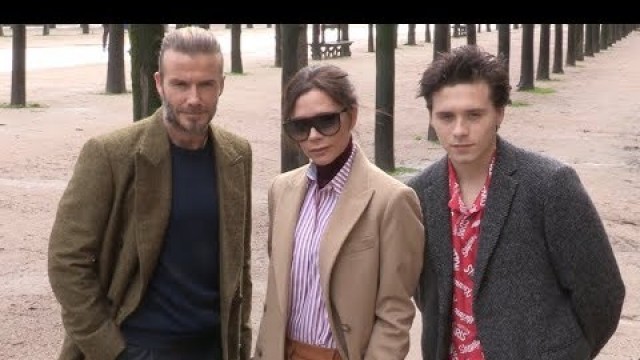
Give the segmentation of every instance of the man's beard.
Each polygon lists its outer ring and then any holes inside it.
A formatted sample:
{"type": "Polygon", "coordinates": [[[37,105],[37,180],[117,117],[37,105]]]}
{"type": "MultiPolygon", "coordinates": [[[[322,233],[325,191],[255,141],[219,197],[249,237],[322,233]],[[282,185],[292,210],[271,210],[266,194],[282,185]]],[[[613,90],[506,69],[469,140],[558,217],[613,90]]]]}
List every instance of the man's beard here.
{"type": "Polygon", "coordinates": [[[165,100],[163,98],[162,102],[163,110],[163,114],[165,119],[169,125],[181,132],[186,133],[192,135],[206,135],[208,130],[209,124],[208,122],[201,126],[197,126],[192,128],[188,128],[179,123],[178,115],[174,107],[165,100]]]}

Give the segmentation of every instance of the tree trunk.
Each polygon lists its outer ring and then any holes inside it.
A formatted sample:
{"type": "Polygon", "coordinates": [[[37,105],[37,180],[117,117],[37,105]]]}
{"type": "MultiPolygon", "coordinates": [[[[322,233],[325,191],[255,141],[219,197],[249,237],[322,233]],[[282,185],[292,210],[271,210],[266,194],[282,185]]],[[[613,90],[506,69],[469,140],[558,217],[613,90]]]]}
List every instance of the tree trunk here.
{"type": "Polygon", "coordinates": [[[243,68],[241,52],[241,24],[232,24],[231,33],[231,73],[243,74],[243,68]]]}
{"type": "Polygon", "coordinates": [[[607,38],[608,36],[608,28],[607,24],[601,24],[600,29],[600,37],[599,35],[600,43],[600,49],[602,50],[606,50],[608,46],[607,38]]]}
{"type": "Polygon", "coordinates": [[[486,30],[487,32],[491,32],[491,24],[486,24],[486,30]]]}
{"type": "Polygon", "coordinates": [[[552,71],[552,73],[559,74],[564,74],[563,67],[563,24],[555,24],[554,27],[555,38],[554,45],[554,61],[552,71]]]}
{"type": "Polygon", "coordinates": [[[89,34],[90,32],[90,25],[88,24],[81,24],[82,34],[89,34]]]}
{"type": "Polygon", "coordinates": [[[254,25],[252,24],[246,24],[248,29],[254,28],[254,25]]]}
{"type": "Polygon", "coordinates": [[[17,24],[12,26],[12,72],[11,95],[10,106],[22,107],[26,106],[26,24],[17,24]]]}
{"type": "Polygon", "coordinates": [[[44,24],[43,26],[43,30],[42,35],[44,36],[48,36],[50,33],[49,26],[48,24],[44,24]]]}
{"type": "Polygon", "coordinates": [[[507,75],[509,74],[510,70],[509,61],[510,63],[510,24],[497,24],[498,32],[498,54],[503,56],[506,65],[507,75]]]}
{"type": "Polygon", "coordinates": [[[539,55],[537,71],[536,80],[550,80],[550,60],[550,24],[541,24],[540,27],[539,55]]]}
{"type": "Polygon", "coordinates": [[[340,24],[341,32],[341,38],[340,40],[348,41],[349,39],[349,24],[340,24]]]}
{"type": "Polygon", "coordinates": [[[596,54],[600,52],[600,24],[593,24],[592,30],[593,32],[592,38],[593,44],[593,48],[594,54],[596,54]]]}
{"type": "Polygon", "coordinates": [[[467,44],[471,45],[475,45],[477,44],[476,33],[476,29],[475,24],[466,24],[466,26],[467,44]]]}
{"type": "Polygon", "coordinates": [[[441,52],[450,52],[450,44],[449,39],[450,35],[449,30],[449,24],[435,24],[434,31],[433,54],[433,59],[435,60],[441,52]]]}
{"type": "Polygon", "coordinates": [[[124,50],[124,24],[109,24],[108,58],[107,80],[106,85],[106,92],[112,94],[126,93],[125,71],[124,50]]]}
{"type": "MultiPolygon", "coordinates": [[[[280,24],[281,29],[282,51],[282,73],[281,120],[284,121],[284,98],[285,88],[289,81],[296,73],[300,69],[299,54],[299,45],[301,34],[303,28],[302,24],[280,24]]],[[[308,162],[307,158],[297,145],[281,130],[281,172],[285,172],[296,168],[308,162]]]]}
{"type": "Polygon", "coordinates": [[[0,24],[0,37],[4,37],[5,36],[4,33],[2,24],[0,24]]]}
{"type": "Polygon", "coordinates": [[[161,105],[161,99],[155,86],[154,73],[158,71],[158,57],[161,44],[165,32],[163,24],[130,24],[128,33],[131,51],[131,74],[133,105],[133,121],[137,121],[149,116],[155,112],[161,105]]]}
{"type": "Polygon", "coordinates": [[[282,39],[281,32],[282,28],[281,24],[274,24],[275,49],[275,53],[274,66],[277,67],[282,67],[282,39]]]}
{"type": "Polygon", "coordinates": [[[393,38],[394,49],[397,49],[398,47],[398,33],[397,28],[398,30],[398,24],[392,24],[394,25],[394,29],[393,38]]]}
{"type": "Polygon", "coordinates": [[[594,56],[593,41],[593,28],[594,24],[586,24],[585,34],[584,49],[584,56],[588,56],[592,57],[594,56]]]}
{"type": "Polygon", "coordinates": [[[530,90],[534,89],[534,24],[522,24],[521,66],[520,79],[517,87],[519,91],[530,90]]]}
{"type": "Polygon", "coordinates": [[[298,69],[302,68],[308,65],[308,49],[307,42],[308,44],[307,35],[307,24],[298,24],[301,28],[299,32],[298,41],[298,52],[297,50],[298,58],[298,69]]]}
{"type": "Polygon", "coordinates": [[[427,43],[431,43],[432,39],[431,38],[430,24],[425,24],[425,42],[427,43]]]}
{"type": "Polygon", "coordinates": [[[576,24],[576,60],[579,61],[584,61],[584,24],[576,24]]]}
{"type": "Polygon", "coordinates": [[[373,52],[375,51],[374,42],[374,34],[373,36],[374,30],[374,24],[368,24],[368,52],[373,52]]]}
{"type": "Polygon", "coordinates": [[[416,28],[416,24],[408,24],[408,34],[407,41],[406,45],[416,45],[416,34],[415,30],[416,28]]]}
{"type": "Polygon", "coordinates": [[[320,24],[312,24],[312,35],[311,52],[311,56],[312,60],[321,60],[320,41],[320,24]]]}
{"type": "Polygon", "coordinates": [[[376,101],[375,124],[375,164],[384,171],[395,171],[394,152],[394,110],[395,88],[395,57],[394,38],[396,35],[396,26],[393,24],[376,24],[376,101]]]}
{"type": "Polygon", "coordinates": [[[576,66],[576,24],[568,24],[567,37],[566,66],[576,66]]]}
{"type": "MultiPolygon", "coordinates": [[[[450,24],[435,24],[434,27],[433,55],[433,60],[437,59],[441,53],[450,51],[450,24]]],[[[437,141],[437,135],[433,127],[429,123],[427,138],[430,141],[437,141]]]]}

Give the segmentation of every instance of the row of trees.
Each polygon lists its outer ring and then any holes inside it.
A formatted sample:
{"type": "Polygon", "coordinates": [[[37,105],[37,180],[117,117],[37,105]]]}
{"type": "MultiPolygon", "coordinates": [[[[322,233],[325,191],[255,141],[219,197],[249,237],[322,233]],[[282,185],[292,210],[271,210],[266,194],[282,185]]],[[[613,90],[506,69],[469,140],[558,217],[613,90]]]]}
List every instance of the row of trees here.
{"type": "MultiPolygon", "coordinates": [[[[375,162],[382,170],[395,171],[394,150],[395,52],[398,46],[397,24],[375,24],[369,24],[368,51],[376,53],[375,162]]],[[[133,120],[137,121],[153,113],[162,104],[154,85],[153,75],[157,70],[157,59],[161,42],[167,27],[162,24],[132,24],[128,26],[130,47],[133,106],[133,120]]],[[[614,44],[632,31],[638,29],[638,25],[610,24],[568,24],[567,29],[566,61],[563,62],[563,24],[554,24],[554,57],[552,73],[563,73],[563,66],[576,66],[576,61],[584,60],[584,56],[592,56],[614,44]]],[[[275,66],[282,68],[281,84],[282,88],[297,71],[308,64],[307,24],[275,24],[275,66]]],[[[521,62],[520,77],[517,89],[521,91],[534,89],[534,80],[549,80],[550,62],[550,24],[541,24],[537,72],[534,78],[534,24],[522,24],[521,62]]],[[[124,47],[125,33],[123,24],[109,24],[109,55],[106,88],[107,93],[126,93],[124,58],[124,47]]],[[[15,106],[26,105],[25,72],[26,34],[25,25],[13,25],[13,62],[11,104],[15,106]]],[[[299,149],[285,134],[281,132],[281,172],[288,171],[309,161],[299,149]]],[[[433,58],[451,50],[451,24],[435,24],[433,38],[433,58]]],[[[231,72],[242,73],[241,40],[241,24],[231,24],[231,72]]],[[[511,35],[511,24],[497,24],[498,42],[497,54],[504,56],[508,63],[510,57],[511,35]]],[[[481,27],[477,24],[465,24],[467,43],[476,44],[476,28],[479,32],[481,27]]],[[[415,45],[415,24],[409,24],[408,45],[415,45]]],[[[425,42],[431,42],[430,27],[428,23],[425,27],[425,42]]],[[[348,39],[348,25],[342,24],[342,39],[348,39]]],[[[436,140],[435,132],[429,128],[428,140],[436,140]]],[[[315,23],[313,34],[318,34],[315,23]]],[[[485,30],[492,31],[488,24],[485,30]]]]}

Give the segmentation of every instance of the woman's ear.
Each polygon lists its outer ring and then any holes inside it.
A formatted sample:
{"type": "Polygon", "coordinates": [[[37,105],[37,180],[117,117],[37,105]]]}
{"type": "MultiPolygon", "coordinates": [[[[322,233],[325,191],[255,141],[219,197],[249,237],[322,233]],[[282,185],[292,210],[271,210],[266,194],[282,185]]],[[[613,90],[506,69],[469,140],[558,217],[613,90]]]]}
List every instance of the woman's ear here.
{"type": "Polygon", "coordinates": [[[353,130],[357,121],[358,113],[358,108],[356,105],[352,105],[347,111],[348,114],[351,120],[350,125],[350,130],[353,130]]]}

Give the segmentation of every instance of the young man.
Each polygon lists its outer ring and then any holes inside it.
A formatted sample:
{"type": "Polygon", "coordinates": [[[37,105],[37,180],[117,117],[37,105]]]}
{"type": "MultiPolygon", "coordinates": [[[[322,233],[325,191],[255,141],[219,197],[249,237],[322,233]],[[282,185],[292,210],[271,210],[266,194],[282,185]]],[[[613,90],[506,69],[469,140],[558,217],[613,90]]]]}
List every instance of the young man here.
{"type": "Polygon", "coordinates": [[[563,163],[514,146],[497,135],[509,98],[510,87],[505,65],[500,59],[473,46],[464,46],[438,57],[422,75],[419,95],[425,98],[432,125],[447,155],[410,180],[409,185],[417,191],[423,210],[427,250],[416,298],[423,320],[422,349],[423,359],[589,359],[596,356],[615,331],[620,317],[625,291],[618,267],[601,219],[574,170],[563,163]]]}
{"type": "Polygon", "coordinates": [[[159,70],[155,75],[156,86],[163,102],[163,106],[150,117],[118,131],[91,139],[84,145],[67,188],[61,199],[50,239],[48,270],[53,290],[62,307],[62,317],[66,335],[60,359],[112,360],[116,359],[204,359],[247,360],[251,349],[250,317],[252,290],[250,275],[251,195],[252,152],[248,141],[209,123],[214,117],[224,85],[223,59],[218,42],[212,32],[195,27],[186,27],[167,34],[163,40],[159,56],[159,70]]]}

